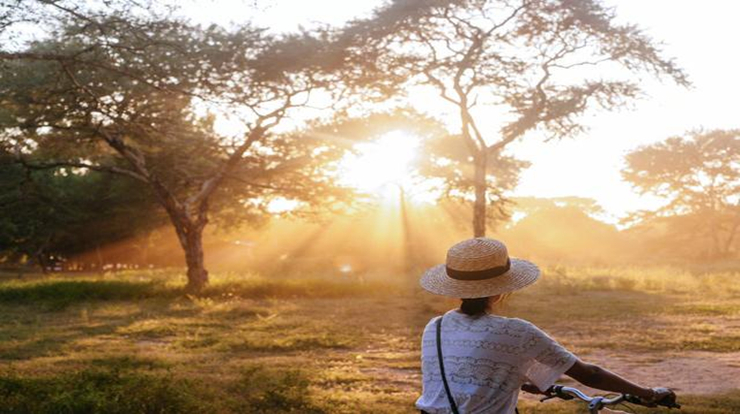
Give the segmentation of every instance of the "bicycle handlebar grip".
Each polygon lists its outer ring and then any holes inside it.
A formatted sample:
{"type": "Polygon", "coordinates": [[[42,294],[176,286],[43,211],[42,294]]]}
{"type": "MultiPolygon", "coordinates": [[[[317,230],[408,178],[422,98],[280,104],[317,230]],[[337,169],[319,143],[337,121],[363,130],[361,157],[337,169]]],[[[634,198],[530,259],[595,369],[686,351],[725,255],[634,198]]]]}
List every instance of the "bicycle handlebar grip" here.
{"type": "MultiPolygon", "coordinates": [[[[677,403],[675,394],[671,394],[659,401],[652,403],[653,405],[662,406],[669,408],[674,408],[679,409],[682,407],[677,403]]],[[[652,405],[639,397],[634,395],[626,394],[624,396],[626,401],[630,403],[646,406],[652,405]]]]}
{"type": "Polygon", "coordinates": [[[564,400],[570,400],[574,398],[572,395],[563,391],[564,386],[560,385],[554,385],[548,389],[548,394],[554,396],[556,396],[564,400]]]}
{"type": "Polygon", "coordinates": [[[552,385],[552,386],[548,388],[545,392],[547,394],[555,394],[559,392],[562,388],[562,386],[558,385],[552,385]]]}
{"type": "Polygon", "coordinates": [[[671,393],[667,395],[662,399],[656,402],[656,404],[660,406],[664,406],[670,408],[675,408],[680,409],[680,405],[677,402],[677,397],[675,393],[671,391],[671,393]]]}
{"type": "Polygon", "coordinates": [[[673,408],[680,409],[681,405],[677,403],[676,399],[674,394],[674,396],[669,396],[662,400],[657,402],[656,404],[660,406],[664,406],[668,408],[673,408]]]}
{"type": "Polygon", "coordinates": [[[644,405],[644,403],[642,399],[641,398],[634,395],[628,394],[624,394],[625,401],[635,404],[644,405]]]}

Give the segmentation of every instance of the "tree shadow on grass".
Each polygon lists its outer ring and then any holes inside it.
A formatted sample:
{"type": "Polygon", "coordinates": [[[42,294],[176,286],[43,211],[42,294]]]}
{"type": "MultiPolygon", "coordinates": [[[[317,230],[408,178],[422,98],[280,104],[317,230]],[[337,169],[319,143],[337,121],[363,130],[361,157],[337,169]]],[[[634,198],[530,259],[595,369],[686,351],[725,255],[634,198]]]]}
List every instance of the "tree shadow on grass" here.
{"type": "MultiPolygon", "coordinates": [[[[241,303],[243,297],[257,298],[290,297],[338,297],[373,294],[376,290],[350,285],[335,286],[328,282],[295,282],[283,290],[280,283],[218,285],[208,289],[198,298],[185,295],[182,289],[165,285],[161,282],[121,281],[81,281],[48,280],[31,283],[9,283],[0,285],[0,360],[26,360],[41,356],[54,356],[71,344],[78,342],[81,348],[95,347],[97,342],[115,341],[126,347],[142,342],[154,342],[170,346],[190,348],[209,348],[220,344],[225,346],[237,341],[236,348],[254,351],[300,350],[349,347],[352,342],[347,337],[315,327],[321,332],[276,326],[283,337],[276,337],[252,331],[255,326],[249,326],[245,332],[234,332],[234,325],[254,319],[269,319],[271,313],[249,301],[247,306],[232,307],[232,303],[241,303]],[[96,308],[106,309],[100,313],[96,308]]],[[[232,347],[227,346],[228,352],[233,352],[232,347]]]]}
{"type": "MultiPolygon", "coordinates": [[[[121,337],[122,342],[127,342],[129,337],[137,338],[138,332],[124,336],[121,331],[143,322],[150,321],[157,322],[167,319],[189,318],[201,313],[201,309],[195,306],[185,309],[168,300],[149,300],[133,304],[133,308],[128,308],[130,304],[120,309],[112,308],[116,312],[98,312],[95,308],[81,305],[69,307],[53,312],[44,311],[40,312],[28,305],[4,304],[0,303],[0,311],[3,315],[0,319],[0,361],[23,360],[58,355],[65,347],[78,341],[109,337],[121,337]],[[88,316],[88,312],[94,313],[92,317],[88,316]]],[[[81,345],[85,347],[93,347],[93,345],[81,345]]]]}

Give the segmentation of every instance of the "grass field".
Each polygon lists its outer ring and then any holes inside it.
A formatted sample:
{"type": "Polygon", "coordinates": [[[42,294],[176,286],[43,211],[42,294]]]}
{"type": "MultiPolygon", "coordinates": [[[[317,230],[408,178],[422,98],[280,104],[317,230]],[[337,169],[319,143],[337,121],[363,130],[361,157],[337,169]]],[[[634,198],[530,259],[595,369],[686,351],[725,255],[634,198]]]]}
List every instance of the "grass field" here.
{"type": "MultiPolygon", "coordinates": [[[[413,403],[419,392],[419,334],[428,319],[457,304],[422,292],[410,281],[305,278],[300,280],[267,279],[252,275],[226,274],[214,275],[212,284],[199,298],[183,294],[181,277],[172,272],[131,272],[103,275],[5,276],[0,283],[0,412],[5,413],[193,413],[291,412],[298,413],[414,412],[413,403]]],[[[498,312],[530,320],[546,330],[585,360],[594,361],[646,385],[675,386],[684,406],[682,413],[739,413],[740,405],[740,273],[693,274],[679,269],[577,268],[549,267],[538,284],[512,297],[498,312]]],[[[572,402],[537,402],[530,398],[520,404],[523,413],[579,413],[572,402]]],[[[637,412],[664,412],[639,408],[637,412]]]]}

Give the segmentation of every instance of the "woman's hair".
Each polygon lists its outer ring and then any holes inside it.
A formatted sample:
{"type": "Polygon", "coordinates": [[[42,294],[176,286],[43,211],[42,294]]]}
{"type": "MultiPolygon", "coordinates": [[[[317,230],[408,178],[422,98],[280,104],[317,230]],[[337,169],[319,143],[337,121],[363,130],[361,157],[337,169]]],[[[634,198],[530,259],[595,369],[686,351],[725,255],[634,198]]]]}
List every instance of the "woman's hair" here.
{"type": "Polygon", "coordinates": [[[504,301],[510,294],[506,294],[498,295],[490,297],[476,298],[469,299],[463,298],[460,306],[460,310],[467,315],[472,316],[478,316],[484,314],[491,309],[493,305],[504,301]]]}
{"type": "Polygon", "coordinates": [[[490,308],[490,304],[489,297],[479,298],[467,299],[463,298],[461,303],[460,310],[467,315],[474,316],[482,314],[486,312],[490,308]]]}

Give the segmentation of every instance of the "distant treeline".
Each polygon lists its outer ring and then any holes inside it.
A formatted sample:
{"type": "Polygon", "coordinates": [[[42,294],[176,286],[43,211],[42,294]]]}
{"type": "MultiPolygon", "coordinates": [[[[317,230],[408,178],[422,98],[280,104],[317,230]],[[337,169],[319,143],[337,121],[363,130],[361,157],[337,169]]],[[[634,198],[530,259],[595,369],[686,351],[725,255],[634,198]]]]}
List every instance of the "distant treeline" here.
{"type": "MultiPolygon", "coordinates": [[[[638,149],[627,156],[627,167],[622,173],[639,191],[665,197],[666,205],[653,211],[638,211],[623,220],[620,227],[598,220],[604,213],[594,200],[575,197],[513,199],[501,208],[504,213],[490,220],[489,233],[506,241],[514,255],[551,263],[603,264],[660,263],[730,263],[740,258],[740,211],[738,205],[738,165],[740,134],[736,131],[713,131],[671,139],[638,149]]],[[[0,163],[0,267],[65,271],[104,271],[121,269],[181,266],[184,258],[180,242],[165,213],[148,187],[122,175],[96,173],[71,167],[30,169],[18,163],[0,163]]],[[[263,213],[246,221],[234,220],[229,209],[211,215],[215,225],[205,233],[206,262],[217,270],[255,270],[272,273],[336,272],[340,274],[359,274],[378,269],[408,271],[440,261],[448,245],[469,236],[472,214],[464,200],[444,199],[432,205],[409,204],[402,200],[392,208],[368,205],[353,212],[327,212],[307,218],[282,218],[263,213]]]]}
{"type": "MultiPolygon", "coordinates": [[[[693,214],[670,216],[652,216],[621,230],[615,225],[598,220],[600,212],[593,200],[577,198],[543,199],[529,198],[520,201],[520,209],[525,216],[514,223],[510,223],[499,231],[497,235],[506,240],[513,251],[525,253],[533,258],[551,263],[605,264],[610,265],[667,264],[718,264],[739,259],[738,249],[740,245],[736,239],[730,239],[730,244],[723,246],[721,251],[716,250],[714,241],[718,236],[701,227],[698,232],[695,224],[710,221],[711,215],[693,214]]],[[[727,233],[723,232],[720,236],[727,240],[727,233]]]]}
{"type": "MultiPolygon", "coordinates": [[[[16,165],[5,165],[0,175],[0,254],[2,267],[64,271],[113,271],[121,269],[182,266],[183,257],[176,235],[166,223],[167,218],[151,200],[147,190],[122,177],[102,174],[61,174],[46,170],[29,173],[16,165]]],[[[436,205],[415,206],[402,221],[399,211],[390,216],[373,208],[352,214],[322,217],[309,220],[275,218],[258,226],[235,228],[217,227],[204,235],[208,266],[220,270],[254,270],[273,274],[328,273],[352,275],[378,271],[411,271],[440,261],[450,243],[469,236],[470,213],[464,205],[454,202],[442,202],[436,205]]],[[[699,214],[649,218],[622,230],[597,218],[602,212],[593,200],[574,197],[560,198],[521,198],[512,200],[510,220],[500,222],[491,235],[506,241],[512,254],[546,263],[601,264],[719,263],[738,259],[738,239],[732,239],[725,252],[715,252],[712,233],[695,231],[694,224],[709,222],[712,217],[699,214]]]]}

